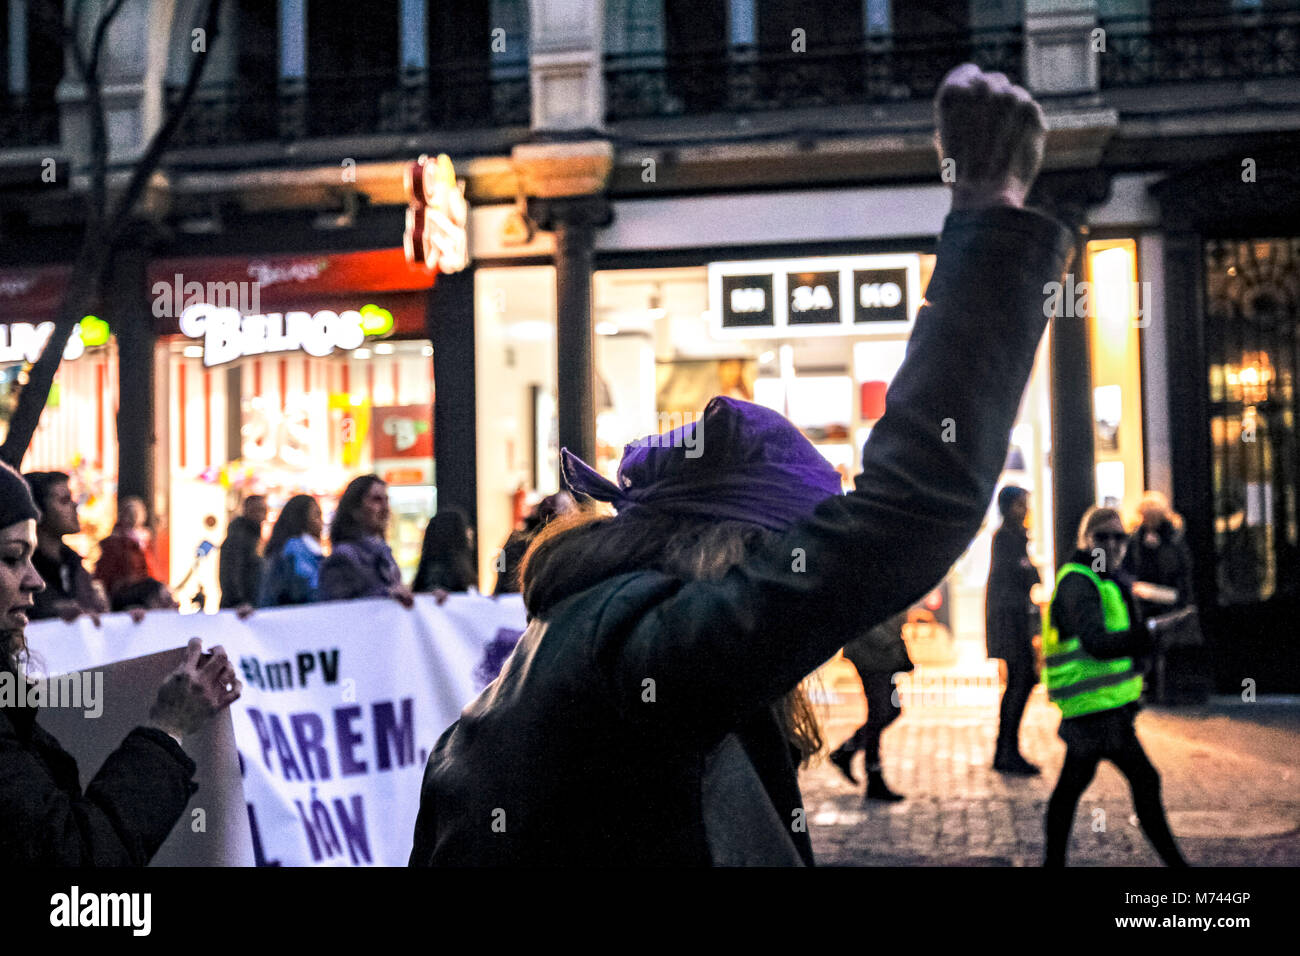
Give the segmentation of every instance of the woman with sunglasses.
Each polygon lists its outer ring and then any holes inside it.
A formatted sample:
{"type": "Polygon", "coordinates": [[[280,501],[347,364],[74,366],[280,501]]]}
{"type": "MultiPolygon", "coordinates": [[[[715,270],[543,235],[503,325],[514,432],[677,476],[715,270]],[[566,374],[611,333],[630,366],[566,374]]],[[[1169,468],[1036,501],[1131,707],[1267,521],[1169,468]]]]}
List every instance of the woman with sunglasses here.
{"type": "Polygon", "coordinates": [[[1141,657],[1151,651],[1151,641],[1134,604],[1129,578],[1120,571],[1128,538],[1120,514],[1112,508],[1092,508],[1083,516],[1078,537],[1078,551],[1058,570],[1055,592],[1043,624],[1044,678],[1049,697],[1063,712],[1059,733],[1068,746],[1061,775],[1047,807],[1045,866],[1064,866],[1076,807],[1102,759],[1109,759],[1129,781],[1138,818],[1150,843],[1168,866],[1186,866],[1166,820],[1160,794],[1160,779],[1135,734],[1134,721],[1142,688],[1141,657]]]}

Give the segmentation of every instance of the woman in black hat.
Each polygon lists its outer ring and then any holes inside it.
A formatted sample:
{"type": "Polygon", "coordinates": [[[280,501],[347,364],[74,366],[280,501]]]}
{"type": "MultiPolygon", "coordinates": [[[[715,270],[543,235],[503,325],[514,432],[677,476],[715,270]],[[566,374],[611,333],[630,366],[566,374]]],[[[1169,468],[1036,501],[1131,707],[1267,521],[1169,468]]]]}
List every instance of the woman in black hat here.
{"type": "Polygon", "coordinates": [[[25,481],[10,467],[0,462],[0,866],[94,866],[146,864],[163,843],[197,788],[193,781],[195,765],[180,746],[182,738],[203,726],[211,717],[239,697],[241,686],[224,651],[218,646],[206,657],[197,638],[189,642],[185,663],[164,682],[150,712],[148,724],[132,730],[83,792],[75,761],[37,722],[36,708],[27,706],[25,690],[16,692],[19,682],[27,682],[25,630],[34,595],[45,585],[32,564],[39,514],[25,481]]]}

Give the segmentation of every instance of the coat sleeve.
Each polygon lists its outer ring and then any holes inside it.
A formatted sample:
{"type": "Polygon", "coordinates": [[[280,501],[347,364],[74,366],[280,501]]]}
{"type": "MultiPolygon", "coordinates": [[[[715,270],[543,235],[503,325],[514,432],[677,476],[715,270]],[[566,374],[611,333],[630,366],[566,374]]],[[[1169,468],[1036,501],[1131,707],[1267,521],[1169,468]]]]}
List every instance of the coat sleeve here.
{"type": "Polygon", "coordinates": [[[1146,653],[1149,649],[1150,641],[1144,626],[1135,615],[1130,601],[1130,614],[1135,624],[1127,631],[1110,632],[1106,629],[1100,594],[1094,584],[1082,574],[1067,574],[1059,584],[1051,609],[1053,623],[1064,637],[1077,637],[1087,653],[1101,661],[1146,653]]]}
{"type": "Polygon", "coordinates": [[[1006,208],[949,214],[940,244],[936,267],[903,363],[887,395],[886,411],[863,450],[863,470],[852,493],[824,500],[809,518],[791,527],[769,552],[734,569],[720,582],[689,582],[620,632],[598,627],[594,666],[609,671],[612,702],[632,721],[680,719],[674,730],[712,737],[746,713],[785,694],[854,635],[910,606],[933,588],[968,545],[982,523],[1006,455],[1009,435],[1046,320],[1046,284],[1059,280],[1069,252],[1069,233],[1053,220],[1032,212],[1006,208]],[[655,705],[642,704],[646,679],[655,680],[655,705]]]}
{"type": "MultiPolygon", "coordinates": [[[[43,760],[19,741],[9,721],[0,722],[0,864],[27,866],[143,866],[152,858],[177,822],[196,787],[192,782],[195,764],[170,737],[157,730],[137,728],[107,760],[83,795],[59,786],[43,760]]],[[[57,746],[49,735],[43,735],[48,747],[57,746]]]]}

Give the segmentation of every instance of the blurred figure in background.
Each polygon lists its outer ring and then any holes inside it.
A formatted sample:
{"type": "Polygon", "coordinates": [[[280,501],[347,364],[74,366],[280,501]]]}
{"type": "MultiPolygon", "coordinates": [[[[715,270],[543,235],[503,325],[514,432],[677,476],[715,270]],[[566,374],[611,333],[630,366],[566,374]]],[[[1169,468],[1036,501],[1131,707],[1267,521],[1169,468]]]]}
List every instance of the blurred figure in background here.
{"type": "Polygon", "coordinates": [[[1027,519],[1029,494],[1025,489],[1009,485],[998,492],[997,503],[1003,521],[994,536],[986,596],[986,639],[988,657],[1006,661],[1006,686],[1000,706],[998,733],[993,767],[1000,772],[1025,775],[1037,774],[1040,770],[1021,755],[1019,747],[1019,727],[1030,695],[1038,679],[1031,630],[1031,617],[1036,609],[1029,598],[1033,586],[1042,583],[1039,573],[1028,557],[1027,519]]]}
{"type": "Polygon", "coordinates": [[[177,610],[179,606],[169,588],[159,580],[146,578],[121,586],[114,594],[112,601],[112,612],[128,611],[137,623],[143,619],[143,612],[151,610],[177,610]]]}
{"type": "Polygon", "coordinates": [[[111,604],[118,589],[146,578],[159,579],[150,550],[151,536],[146,524],[147,514],[143,500],[136,496],[126,496],[119,503],[118,519],[110,536],[100,541],[100,555],[94,574],[103,586],[111,604]]]}
{"type": "Polygon", "coordinates": [[[850,782],[857,784],[851,765],[854,754],[859,751],[864,752],[867,778],[866,799],[897,801],[906,799],[888,787],[883,778],[879,748],[882,732],[901,715],[901,709],[895,699],[894,677],[898,672],[911,672],[914,667],[903,641],[902,629],[907,619],[906,609],[843,646],[844,657],[858,670],[868,705],[866,722],[828,758],[850,782]]]}
{"type": "Polygon", "coordinates": [[[411,590],[417,593],[427,593],[437,590],[453,592],[465,592],[472,586],[477,586],[477,575],[474,558],[474,532],[465,513],[454,506],[440,508],[428,523],[424,537],[420,559],[411,590]]]}
{"type": "Polygon", "coordinates": [[[330,528],[331,554],[321,563],[319,597],[323,601],[392,596],[408,608],[413,605],[412,592],[402,584],[399,568],[385,539],[390,513],[386,483],[375,474],[353,478],[343,493],[330,528]]]}
{"type": "Polygon", "coordinates": [[[221,547],[218,573],[221,592],[220,608],[225,609],[257,604],[263,571],[263,560],[260,554],[262,528],[267,516],[266,498],[262,495],[249,495],[243,502],[242,513],[230,522],[226,538],[221,547]]]}
{"type": "Polygon", "coordinates": [[[569,492],[562,491],[546,497],[539,501],[523,522],[523,527],[511,533],[498,557],[498,574],[493,596],[520,592],[519,573],[520,565],[529,545],[533,539],[553,518],[579,511],[580,507],[569,492]]]}
{"type": "Polygon", "coordinates": [[[264,571],[257,603],[261,607],[311,603],[318,598],[320,569],[323,559],[322,535],[323,531],[323,516],[319,503],[311,495],[301,494],[291,498],[280,511],[265,549],[264,571]]]}
{"type": "Polygon", "coordinates": [[[1191,555],[1183,534],[1183,520],[1170,506],[1168,499],[1157,490],[1144,493],[1138,508],[1142,523],[1131,533],[1122,568],[1136,580],[1174,589],[1178,593],[1173,605],[1138,600],[1144,618],[1150,618],[1194,604],[1191,555]]]}
{"type": "Polygon", "coordinates": [[[24,476],[31,490],[33,498],[42,515],[37,525],[37,547],[31,560],[45,583],[45,589],[34,596],[35,603],[29,616],[33,620],[57,617],[70,622],[83,613],[90,615],[98,626],[98,614],[108,613],[109,605],[84,567],[81,556],[62,540],[65,535],[76,534],[81,530],[76,502],[71,493],[68,474],[61,472],[35,472],[24,476]]]}

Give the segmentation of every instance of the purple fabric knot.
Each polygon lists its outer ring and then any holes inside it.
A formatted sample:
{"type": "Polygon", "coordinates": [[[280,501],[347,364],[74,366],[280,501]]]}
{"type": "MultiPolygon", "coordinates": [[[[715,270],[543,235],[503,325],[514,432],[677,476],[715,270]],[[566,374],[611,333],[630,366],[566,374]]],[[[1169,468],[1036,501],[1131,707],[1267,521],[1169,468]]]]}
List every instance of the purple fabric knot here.
{"type": "Polygon", "coordinates": [[[824,499],[841,493],[840,475],[796,427],[779,413],[755,404],[720,396],[711,399],[699,421],[687,423],[661,435],[651,435],[625,445],[616,483],[608,480],[566,449],[561,449],[561,471],[568,488],[613,505],[620,513],[637,507],[678,515],[699,515],[713,520],[744,520],[780,531],[809,514],[824,499]]]}

